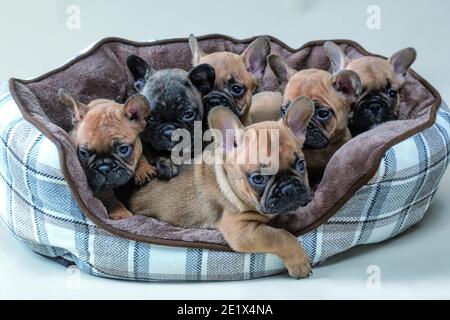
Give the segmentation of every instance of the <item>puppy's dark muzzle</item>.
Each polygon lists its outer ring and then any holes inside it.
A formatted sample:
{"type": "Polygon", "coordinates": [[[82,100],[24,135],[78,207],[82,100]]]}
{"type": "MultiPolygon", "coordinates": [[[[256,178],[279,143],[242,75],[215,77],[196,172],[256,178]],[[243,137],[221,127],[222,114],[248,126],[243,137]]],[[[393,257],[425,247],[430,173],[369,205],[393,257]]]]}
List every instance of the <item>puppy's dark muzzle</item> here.
{"type": "Polygon", "coordinates": [[[394,115],[389,112],[393,107],[387,100],[380,96],[374,96],[367,100],[363,100],[361,104],[356,108],[361,110],[361,112],[366,112],[372,114],[372,120],[375,124],[384,122],[389,120],[394,115]]]}
{"type": "Polygon", "coordinates": [[[86,173],[87,175],[88,182],[92,189],[97,190],[107,188],[116,188],[121,186],[127,183],[131,179],[132,173],[120,166],[114,161],[110,158],[106,157],[107,158],[99,158],[89,165],[86,173]]]}
{"type": "Polygon", "coordinates": [[[296,179],[286,179],[273,188],[270,195],[265,202],[265,210],[267,214],[280,214],[291,213],[295,211],[299,208],[304,206],[308,204],[311,200],[309,187],[300,181],[296,179]]]}
{"type": "Polygon", "coordinates": [[[386,98],[382,96],[378,95],[374,95],[363,99],[356,104],[352,118],[350,120],[350,128],[353,134],[358,134],[367,131],[371,129],[375,126],[379,124],[383,123],[387,121],[396,120],[397,116],[394,110],[394,104],[386,98]]]}
{"type": "Polygon", "coordinates": [[[308,124],[307,131],[304,146],[305,149],[321,149],[327,147],[329,143],[329,140],[325,135],[319,125],[312,121],[308,124]]]}
{"type": "Polygon", "coordinates": [[[240,114],[237,107],[235,102],[232,96],[227,93],[223,91],[213,91],[204,98],[204,107],[207,113],[214,108],[218,106],[221,106],[229,108],[232,112],[239,116],[240,116],[240,114]]]}

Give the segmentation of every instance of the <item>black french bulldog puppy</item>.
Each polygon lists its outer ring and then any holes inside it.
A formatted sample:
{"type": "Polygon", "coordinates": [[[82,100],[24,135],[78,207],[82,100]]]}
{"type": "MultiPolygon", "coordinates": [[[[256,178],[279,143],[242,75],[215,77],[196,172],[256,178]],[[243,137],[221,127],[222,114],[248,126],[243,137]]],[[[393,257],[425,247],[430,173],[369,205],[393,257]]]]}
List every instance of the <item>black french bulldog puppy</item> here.
{"type": "Polygon", "coordinates": [[[127,59],[127,64],[135,79],[134,85],[137,91],[148,99],[152,111],[147,119],[147,126],[141,135],[141,139],[144,145],[144,152],[147,157],[157,168],[157,176],[161,179],[169,180],[179,174],[179,166],[174,163],[171,158],[171,152],[178,142],[172,141],[172,134],[179,129],[189,130],[191,137],[191,146],[193,146],[194,132],[194,122],[202,121],[204,116],[203,97],[213,90],[215,81],[215,70],[211,65],[205,64],[198,65],[189,72],[179,69],[167,69],[156,71],[152,69],[146,61],[136,55],[132,55],[127,59]]]}

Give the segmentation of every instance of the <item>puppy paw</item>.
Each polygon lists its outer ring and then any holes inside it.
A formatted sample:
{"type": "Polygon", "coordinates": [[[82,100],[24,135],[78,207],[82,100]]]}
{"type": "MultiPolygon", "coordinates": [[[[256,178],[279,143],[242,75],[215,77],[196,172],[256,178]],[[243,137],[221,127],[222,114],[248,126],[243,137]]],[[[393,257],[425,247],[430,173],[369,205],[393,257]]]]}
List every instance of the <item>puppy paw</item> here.
{"type": "Polygon", "coordinates": [[[136,170],[134,176],[134,181],[135,185],[140,186],[141,186],[149,182],[157,175],[156,168],[150,164],[146,163],[147,164],[140,165],[136,170]]]}
{"type": "Polygon", "coordinates": [[[129,218],[133,216],[133,214],[127,210],[118,210],[114,212],[110,214],[109,213],[109,218],[116,221],[125,219],[129,218]]]}
{"type": "Polygon", "coordinates": [[[162,179],[163,180],[169,180],[175,177],[179,174],[179,167],[172,162],[171,159],[163,158],[161,158],[156,161],[157,174],[158,178],[162,179]]]}
{"type": "Polygon", "coordinates": [[[312,274],[312,269],[307,256],[305,254],[304,256],[298,257],[292,261],[286,262],[286,266],[288,270],[289,275],[294,278],[299,279],[307,278],[311,276],[312,274]]]}

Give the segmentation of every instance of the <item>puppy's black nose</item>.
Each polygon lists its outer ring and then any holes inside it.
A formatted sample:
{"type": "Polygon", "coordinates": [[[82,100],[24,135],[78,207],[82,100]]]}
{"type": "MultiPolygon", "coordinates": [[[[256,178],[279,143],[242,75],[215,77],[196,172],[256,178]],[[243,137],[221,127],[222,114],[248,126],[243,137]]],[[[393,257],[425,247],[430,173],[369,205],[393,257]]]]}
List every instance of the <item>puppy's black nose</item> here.
{"type": "Polygon", "coordinates": [[[96,162],[96,166],[98,171],[103,174],[105,175],[109,173],[111,170],[113,165],[113,161],[109,158],[105,158],[101,159],[98,159],[96,162]]]}
{"type": "Polygon", "coordinates": [[[213,97],[208,100],[208,105],[212,107],[217,106],[224,106],[228,105],[228,100],[226,98],[222,97],[213,97]]]}
{"type": "Polygon", "coordinates": [[[111,167],[108,165],[103,165],[99,167],[98,170],[101,173],[105,175],[109,173],[111,171],[111,167]]]}
{"type": "Polygon", "coordinates": [[[228,94],[224,92],[215,91],[206,96],[205,99],[205,104],[210,108],[212,108],[218,106],[232,107],[232,97],[228,95],[228,94]]]}
{"type": "Polygon", "coordinates": [[[369,105],[369,111],[370,109],[372,113],[376,114],[380,111],[382,107],[380,103],[373,103],[369,105]]]}

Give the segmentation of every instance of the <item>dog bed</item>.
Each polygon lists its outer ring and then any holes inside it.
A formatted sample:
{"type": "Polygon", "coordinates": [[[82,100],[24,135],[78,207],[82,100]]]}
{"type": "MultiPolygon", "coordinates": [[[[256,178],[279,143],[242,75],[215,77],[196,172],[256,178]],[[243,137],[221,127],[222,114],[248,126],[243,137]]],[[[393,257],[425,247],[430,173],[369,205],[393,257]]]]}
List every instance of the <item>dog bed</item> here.
{"type": "MultiPolygon", "coordinates": [[[[71,128],[70,113],[57,98],[57,90],[62,87],[77,95],[83,103],[100,97],[123,101],[133,93],[133,80],[124,63],[130,54],[139,54],[156,69],[175,67],[189,70],[191,58],[187,38],[141,43],[115,38],[103,40],[62,67],[33,80],[12,79],[3,85],[0,96],[0,129],[1,137],[0,160],[0,217],[6,227],[33,251],[67,265],[76,264],[80,269],[93,275],[110,278],[149,281],[245,280],[276,274],[285,270],[281,260],[271,254],[239,254],[231,251],[218,231],[177,228],[150,218],[137,216],[121,221],[109,221],[105,208],[92,194],[67,133],[71,128]]],[[[277,226],[286,228],[298,236],[314,265],[357,245],[378,242],[396,236],[421,220],[434,196],[448,163],[450,139],[450,113],[436,90],[414,71],[409,71],[401,95],[400,120],[384,124],[351,140],[334,155],[326,169],[322,182],[318,185],[312,202],[296,215],[282,216],[277,222],[277,226]]],[[[284,57],[295,69],[311,67],[329,69],[330,65],[323,51],[323,41],[310,42],[295,50],[270,36],[272,52],[284,57]]],[[[241,53],[254,38],[241,41],[220,35],[210,35],[198,39],[206,53],[222,50],[241,53]]],[[[349,40],[335,40],[351,58],[370,54],[359,45],[349,40]]],[[[278,90],[277,81],[268,66],[259,90],[278,90]]]]}

